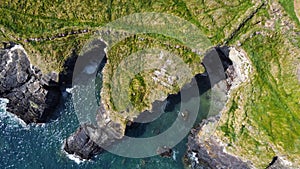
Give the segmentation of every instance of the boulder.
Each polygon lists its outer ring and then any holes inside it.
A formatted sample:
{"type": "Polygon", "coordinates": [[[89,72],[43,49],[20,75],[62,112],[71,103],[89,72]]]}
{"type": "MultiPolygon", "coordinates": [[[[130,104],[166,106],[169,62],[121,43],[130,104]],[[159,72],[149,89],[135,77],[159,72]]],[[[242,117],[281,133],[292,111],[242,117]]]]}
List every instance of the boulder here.
{"type": "Polygon", "coordinates": [[[93,142],[89,136],[87,131],[86,130],[85,125],[83,125],[79,127],[76,132],[66,139],[64,145],[64,149],[67,153],[76,155],[83,159],[90,159],[96,155],[97,154],[103,151],[103,149],[93,142]]]}

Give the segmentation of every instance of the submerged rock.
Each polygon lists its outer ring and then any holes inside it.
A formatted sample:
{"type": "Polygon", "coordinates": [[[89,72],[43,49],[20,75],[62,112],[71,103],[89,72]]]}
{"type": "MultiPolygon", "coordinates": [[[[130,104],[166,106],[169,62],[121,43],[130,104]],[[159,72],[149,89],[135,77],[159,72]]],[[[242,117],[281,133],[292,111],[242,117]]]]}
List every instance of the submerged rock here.
{"type": "Polygon", "coordinates": [[[173,156],[173,150],[170,148],[166,146],[162,146],[164,147],[158,147],[157,152],[157,154],[161,156],[162,157],[168,157],[169,158],[173,156]]]}
{"type": "Polygon", "coordinates": [[[21,45],[10,44],[12,45],[5,49],[0,49],[0,97],[8,99],[10,101],[7,105],[8,109],[7,110],[12,113],[15,114],[25,122],[28,123],[34,122],[38,123],[47,121],[50,115],[54,110],[59,101],[60,94],[59,87],[54,83],[55,74],[43,75],[39,69],[31,65],[27,54],[21,45]]]}

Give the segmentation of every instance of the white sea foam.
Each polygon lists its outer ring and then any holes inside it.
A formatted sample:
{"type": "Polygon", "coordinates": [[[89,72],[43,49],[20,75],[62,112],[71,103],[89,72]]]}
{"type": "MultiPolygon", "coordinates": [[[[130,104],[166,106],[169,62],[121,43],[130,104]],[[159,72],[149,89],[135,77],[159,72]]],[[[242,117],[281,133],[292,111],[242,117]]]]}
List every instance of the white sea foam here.
{"type": "Polygon", "coordinates": [[[80,157],[76,155],[72,154],[67,154],[67,157],[71,160],[78,164],[79,164],[86,161],[87,160],[84,160],[80,159],[80,157]]]}
{"type": "Polygon", "coordinates": [[[23,120],[19,118],[15,115],[5,110],[7,110],[7,105],[9,102],[9,100],[5,98],[0,98],[0,121],[7,120],[7,123],[12,127],[16,127],[17,129],[20,125],[21,126],[26,129],[29,129],[30,126],[26,124],[23,120]]]}
{"type": "Polygon", "coordinates": [[[62,90],[62,94],[63,98],[68,98],[66,97],[70,94],[73,94],[74,92],[73,93],[74,87],[70,88],[66,88],[63,92],[62,90]]]}
{"type": "Polygon", "coordinates": [[[6,108],[8,107],[6,107],[9,102],[9,100],[5,98],[0,98],[0,108],[1,110],[5,110],[6,112],[6,108]]]}
{"type": "Polygon", "coordinates": [[[178,151],[173,150],[173,152],[172,157],[175,162],[176,160],[176,154],[178,154],[180,152],[178,151]]]}
{"type": "Polygon", "coordinates": [[[89,160],[81,159],[78,155],[72,154],[67,153],[65,150],[64,151],[62,146],[62,150],[70,160],[74,161],[77,165],[78,164],[88,161],[89,160]]]}
{"type": "Polygon", "coordinates": [[[70,93],[71,94],[74,88],[66,88],[66,92],[70,93]]]}

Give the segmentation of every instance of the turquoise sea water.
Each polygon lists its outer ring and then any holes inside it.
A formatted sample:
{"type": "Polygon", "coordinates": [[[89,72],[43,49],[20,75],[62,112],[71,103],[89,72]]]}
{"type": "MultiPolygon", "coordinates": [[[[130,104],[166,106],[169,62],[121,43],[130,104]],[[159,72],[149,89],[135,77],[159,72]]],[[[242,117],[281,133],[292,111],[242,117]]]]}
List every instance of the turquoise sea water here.
{"type": "MultiPolygon", "coordinates": [[[[71,97],[68,96],[57,111],[60,113],[60,117],[50,123],[39,125],[22,126],[18,119],[6,112],[3,106],[1,106],[0,111],[0,169],[19,168],[25,169],[58,168],[88,168],[111,169],[129,169],[138,168],[161,169],[171,168],[172,169],[178,169],[185,168],[181,160],[186,149],[186,145],[187,139],[185,139],[178,144],[174,149],[176,152],[176,158],[163,158],[158,156],[142,159],[135,159],[120,157],[107,152],[97,156],[94,160],[85,162],[78,164],[68,158],[62,150],[62,146],[64,139],[77,129],[79,124],[74,111],[71,97]]],[[[168,124],[167,119],[174,119],[170,117],[178,114],[170,112],[164,114],[161,118],[165,125],[162,125],[161,121],[159,120],[146,126],[144,135],[150,134],[157,130],[163,130],[168,124]]],[[[200,113],[205,110],[201,109],[200,113]]],[[[203,118],[200,115],[199,118],[203,118]]]]}
{"type": "MultiPolygon", "coordinates": [[[[74,161],[68,158],[66,154],[62,150],[63,141],[74,132],[78,128],[79,124],[74,108],[71,95],[67,95],[62,101],[57,111],[59,115],[57,119],[45,124],[37,125],[38,124],[24,126],[16,117],[5,111],[5,107],[3,103],[0,106],[0,169],[39,169],[43,168],[48,169],[82,168],[113,169],[181,169],[185,167],[182,161],[186,149],[187,137],[174,147],[175,155],[173,158],[164,158],[157,156],[141,159],[125,158],[106,152],[97,156],[91,161],[82,162],[78,164],[74,161]]],[[[143,129],[144,133],[138,137],[147,137],[155,135],[155,133],[166,130],[174,121],[178,115],[179,107],[178,104],[173,111],[165,113],[158,119],[146,125],[143,129]]],[[[205,118],[209,107],[209,102],[207,99],[208,92],[201,96],[201,103],[194,103],[192,98],[192,104],[200,104],[200,108],[197,120],[195,124],[199,123],[201,119],[205,118]]]]}

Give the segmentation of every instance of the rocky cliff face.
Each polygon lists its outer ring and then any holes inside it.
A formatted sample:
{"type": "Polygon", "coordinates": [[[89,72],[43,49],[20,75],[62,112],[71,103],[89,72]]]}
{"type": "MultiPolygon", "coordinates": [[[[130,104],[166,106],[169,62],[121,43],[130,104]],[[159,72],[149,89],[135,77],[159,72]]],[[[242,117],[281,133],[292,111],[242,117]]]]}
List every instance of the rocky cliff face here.
{"type": "Polygon", "coordinates": [[[58,104],[60,95],[59,88],[52,79],[55,79],[55,74],[43,75],[39,69],[31,65],[24,48],[20,45],[11,44],[6,49],[0,49],[0,98],[7,98],[9,101],[7,110],[12,113],[15,114],[25,122],[28,123],[34,122],[38,123],[47,121],[49,117],[50,113],[52,113],[57,104],[58,104]]]}
{"type": "Polygon", "coordinates": [[[120,128],[120,124],[114,122],[110,120],[108,115],[106,111],[104,110],[103,106],[100,106],[99,111],[97,115],[97,126],[84,124],[79,127],[80,128],[64,141],[64,150],[70,154],[74,154],[82,159],[90,159],[99,153],[103,152],[103,148],[107,148],[111,145],[116,141],[121,139],[125,135],[120,128]]]}
{"type": "MultiPolygon", "coordinates": [[[[99,146],[107,148],[116,141],[120,140],[125,134],[121,124],[112,120],[109,113],[105,109],[103,105],[101,105],[98,111],[97,116],[97,126],[82,125],[85,127],[80,127],[76,132],[65,141],[64,146],[64,150],[69,153],[77,155],[84,159],[88,159],[92,158],[95,154],[95,152],[99,153],[100,151],[94,151],[99,149],[99,146]]],[[[229,51],[229,47],[217,47],[207,52],[202,64],[206,67],[206,73],[195,75],[195,81],[193,81],[180,91],[184,91],[190,94],[190,97],[195,97],[194,88],[191,86],[197,85],[199,88],[200,95],[208,90],[213,86],[226,78],[224,71],[231,67],[232,63],[228,57],[229,51]],[[215,77],[213,78],[209,79],[208,75],[215,77]]],[[[180,102],[180,94],[173,94],[169,95],[167,99],[169,104],[164,109],[172,110],[172,106],[180,102]]]]}
{"type": "MultiPolygon", "coordinates": [[[[185,160],[189,167],[193,169],[211,168],[215,169],[224,168],[229,168],[242,169],[253,168],[250,162],[246,162],[237,157],[226,152],[225,148],[226,146],[216,137],[212,134],[214,131],[218,123],[221,114],[221,110],[216,110],[220,113],[207,119],[203,120],[196,128],[192,129],[191,133],[188,138],[187,149],[185,160]]],[[[237,52],[235,48],[230,48],[230,52],[228,51],[224,57],[230,59],[231,63],[232,64],[228,65],[225,71],[226,79],[219,80],[213,87],[222,93],[228,96],[231,90],[236,87],[242,82],[245,81],[247,76],[244,76],[242,69],[242,65],[244,65],[237,54],[234,58],[232,54],[237,52]]],[[[219,102],[224,102],[224,100],[220,100],[220,97],[214,100],[214,105],[219,105],[218,101],[219,102]]]]}
{"type": "MultiPolygon", "coordinates": [[[[226,106],[218,114],[202,121],[196,128],[192,129],[191,133],[188,138],[187,148],[187,152],[185,156],[185,161],[190,168],[195,169],[209,168],[214,169],[231,168],[238,169],[242,169],[255,168],[252,161],[246,159],[246,160],[241,157],[228,152],[226,150],[230,145],[226,144],[221,140],[219,136],[215,134],[220,119],[223,113],[226,113],[226,106]]],[[[227,78],[223,80],[218,82],[215,87],[219,89],[222,84],[225,84],[226,88],[222,89],[229,98],[233,89],[237,88],[244,83],[249,81],[250,74],[252,73],[252,69],[250,61],[246,57],[243,52],[233,47],[230,50],[229,57],[232,63],[225,72],[227,78]]],[[[274,168],[287,169],[286,164],[283,158],[277,156],[270,160],[270,165],[266,168],[274,168]]],[[[213,104],[217,104],[218,101],[213,104]]]]}
{"type": "Polygon", "coordinates": [[[246,169],[253,168],[249,162],[245,162],[235,156],[229,154],[225,151],[225,147],[219,142],[217,138],[213,137],[209,137],[208,139],[202,140],[202,135],[198,133],[207,126],[212,125],[210,124],[218,121],[218,117],[216,116],[203,121],[197,128],[193,129],[188,139],[188,152],[186,155],[186,161],[192,169],[202,169],[203,167],[208,168],[216,169],[227,168],[242,169],[246,169]]]}
{"type": "Polygon", "coordinates": [[[66,140],[64,144],[64,149],[67,153],[71,154],[75,154],[79,156],[84,159],[89,159],[103,151],[103,149],[97,145],[97,144],[92,141],[86,129],[86,125],[83,125],[79,127],[77,131],[66,140]]]}

